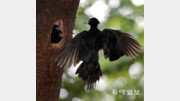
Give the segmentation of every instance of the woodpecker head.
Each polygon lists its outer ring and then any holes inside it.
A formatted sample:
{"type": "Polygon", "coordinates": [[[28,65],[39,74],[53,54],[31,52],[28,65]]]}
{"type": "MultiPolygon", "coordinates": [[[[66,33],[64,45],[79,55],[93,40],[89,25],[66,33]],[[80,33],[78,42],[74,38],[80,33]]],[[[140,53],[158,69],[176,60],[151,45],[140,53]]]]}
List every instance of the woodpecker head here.
{"type": "Polygon", "coordinates": [[[96,18],[91,18],[88,23],[90,26],[96,26],[100,23],[98,19],[96,18]]]}

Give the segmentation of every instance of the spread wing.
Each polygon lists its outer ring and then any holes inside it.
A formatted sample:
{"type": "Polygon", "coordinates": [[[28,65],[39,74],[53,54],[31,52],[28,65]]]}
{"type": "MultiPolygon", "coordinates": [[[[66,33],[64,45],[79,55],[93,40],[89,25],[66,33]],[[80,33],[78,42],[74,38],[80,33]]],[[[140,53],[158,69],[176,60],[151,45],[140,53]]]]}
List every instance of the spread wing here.
{"type": "Polygon", "coordinates": [[[103,43],[103,49],[105,57],[105,58],[109,58],[110,61],[113,61],[119,59],[121,56],[126,55],[127,57],[134,58],[138,56],[138,52],[142,51],[141,50],[140,48],[141,46],[131,35],[120,31],[120,30],[104,29],[102,32],[103,39],[102,37],[103,43]]]}
{"type": "Polygon", "coordinates": [[[81,53],[87,52],[88,54],[88,51],[86,51],[86,48],[83,48],[85,44],[86,39],[82,38],[86,35],[87,35],[88,32],[86,31],[84,31],[82,32],[77,35],[71,40],[64,45],[63,45],[61,49],[59,50],[58,55],[55,61],[57,62],[57,66],[61,68],[68,67],[70,67],[73,63],[74,65],[75,66],[80,60],[84,59],[81,57],[85,56],[81,53]]]}

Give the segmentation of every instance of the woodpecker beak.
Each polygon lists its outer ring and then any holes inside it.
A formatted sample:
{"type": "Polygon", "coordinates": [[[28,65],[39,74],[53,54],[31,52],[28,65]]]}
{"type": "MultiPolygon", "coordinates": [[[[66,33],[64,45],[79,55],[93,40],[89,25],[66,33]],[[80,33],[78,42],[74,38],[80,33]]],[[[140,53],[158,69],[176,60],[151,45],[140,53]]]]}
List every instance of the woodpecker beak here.
{"type": "Polygon", "coordinates": [[[84,24],[88,24],[88,22],[84,22],[84,24]]]}

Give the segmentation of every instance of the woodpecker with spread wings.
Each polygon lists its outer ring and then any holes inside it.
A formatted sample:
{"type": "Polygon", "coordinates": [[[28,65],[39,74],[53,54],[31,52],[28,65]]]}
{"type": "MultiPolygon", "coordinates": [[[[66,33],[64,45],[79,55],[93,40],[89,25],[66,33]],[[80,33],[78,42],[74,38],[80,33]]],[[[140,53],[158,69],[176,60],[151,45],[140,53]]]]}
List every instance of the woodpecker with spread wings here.
{"type": "Polygon", "coordinates": [[[88,23],[90,27],[89,31],[84,31],[75,36],[75,37],[64,45],[59,51],[59,53],[56,59],[57,63],[57,66],[61,68],[68,67],[70,67],[74,63],[74,67],[79,61],[82,61],[82,63],[78,68],[76,72],[81,79],[86,83],[87,83],[87,88],[88,90],[92,88],[96,81],[99,80],[102,75],[102,74],[98,60],[99,60],[99,56],[98,53],[101,48],[104,52],[104,54],[105,58],[109,58],[110,61],[114,61],[119,59],[120,57],[125,56],[132,58],[138,57],[137,56],[141,49],[140,50],[141,45],[129,34],[123,32],[119,30],[107,29],[102,30],[104,31],[100,31],[98,28],[98,24],[100,23],[97,18],[91,18],[88,23]]]}

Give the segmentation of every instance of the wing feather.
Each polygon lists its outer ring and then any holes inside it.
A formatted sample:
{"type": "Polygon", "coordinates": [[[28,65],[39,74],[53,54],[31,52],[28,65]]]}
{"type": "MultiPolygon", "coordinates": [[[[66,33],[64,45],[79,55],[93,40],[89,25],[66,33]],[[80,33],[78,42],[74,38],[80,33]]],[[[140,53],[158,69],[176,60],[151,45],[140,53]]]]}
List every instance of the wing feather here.
{"type": "Polygon", "coordinates": [[[64,45],[62,46],[58,53],[58,55],[56,59],[54,60],[57,62],[57,66],[61,68],[68,67],[69,67],[73,64],[75,67],[76,65],[80,60],[79,51],[80,51],[79,44],[82,40],[81,41],[81,36],[87,33],[87,31],[84,31],[75,36],[72,40],[68,42],[64,45]]]}
{"type": "MultiPolygon", "coordinates": [[[[134,58],[140,55],[137,54],[141,51],[141,46],[138,41],[135,40],[131,35],[120,31],[120,30],[104,29],[102,32],[102,37],[103,35],[105,39],[102,40],[104,40],[103,44],[104,44],[103,46],[103,50],[107,53],[111,53],[112,49],[114,50],[114,49],[118,50],[120,48],[121,50],[117,52],[123,52],[127,57],[134,58]],[[114,43],[109,39],[108,40],[109,36],[116,36],[116,39],[114,39],[116,43],[114,43]],[[115,46],[112,45],[115,44],[117,45],[115,46]],[[111,47],[109,46],[113,46],[114,47],[113,48],[111,47]],[[104,48],[105,47],[107,48],[104,48]]],[[[120,53],[115,53],[117,54],[108,54],[108,56],[112,61],[117,60],[117,58],[115,59],[111,59],[111,57],[115,57],[119,56],[117,57],[120,58],[122,56],[118,54],[120,53]],[[118,56],[111,56],[113,55],[117,55],[118,56]]]]}

